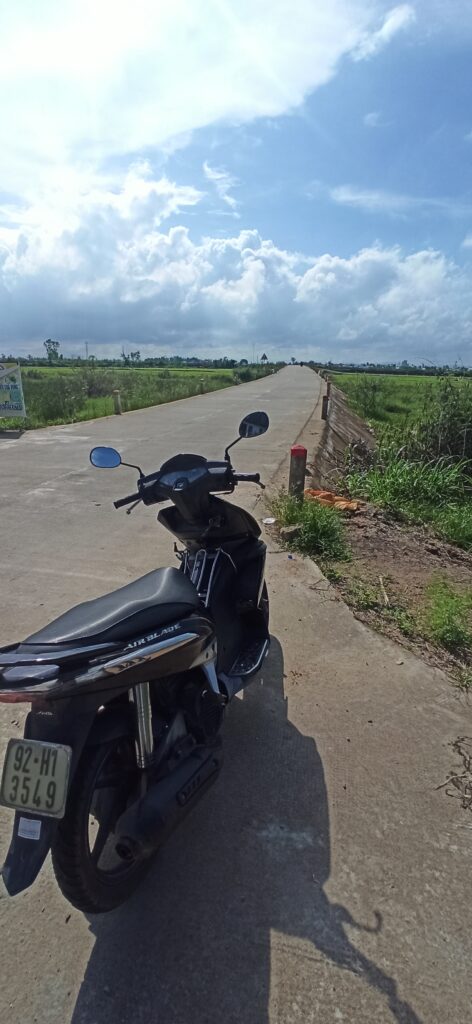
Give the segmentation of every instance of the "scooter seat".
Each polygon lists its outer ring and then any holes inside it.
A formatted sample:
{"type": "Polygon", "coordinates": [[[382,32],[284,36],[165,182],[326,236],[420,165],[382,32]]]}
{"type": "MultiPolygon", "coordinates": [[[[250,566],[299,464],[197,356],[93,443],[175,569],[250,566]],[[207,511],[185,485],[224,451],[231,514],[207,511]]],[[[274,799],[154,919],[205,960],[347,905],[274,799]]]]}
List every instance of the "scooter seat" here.
{"type": "Polygon", "coordinates": [[[63,644],[69,642],[79,643],[83,642],[92,643],[121,642],[143,634],[153,629],[178,620],[202,606],[196,589],[187,576],[175,568],[169,567],[155,570],[132,582],[99,598],[79,604],[51,622],[42,629],[27,638],[25,644],[63,644]]]}

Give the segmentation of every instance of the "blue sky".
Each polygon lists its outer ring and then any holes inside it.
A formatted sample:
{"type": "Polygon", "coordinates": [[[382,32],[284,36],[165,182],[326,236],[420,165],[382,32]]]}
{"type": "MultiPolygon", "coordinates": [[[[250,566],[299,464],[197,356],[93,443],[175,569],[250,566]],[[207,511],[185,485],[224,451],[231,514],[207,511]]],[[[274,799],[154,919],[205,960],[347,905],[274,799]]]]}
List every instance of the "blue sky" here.
{"type": "Polygon", "coordinates": [[[82,353],[86,340],[97,355],[118,354],[123,344],[140,348],[143,355],[166,353],[244,356],[263,349],[274,358],[403,359],[472,363],[472,5],[459,0],[449,6],[426,0],[394,5],[375,0],[308,0],[250,3],[246,0],[103,1],[99,4],[44,0],[40,6],[29,2],[0,11],[0,347],[8,352],[40,351],[45,336],[59,339],[65,352],[82,353]]]}

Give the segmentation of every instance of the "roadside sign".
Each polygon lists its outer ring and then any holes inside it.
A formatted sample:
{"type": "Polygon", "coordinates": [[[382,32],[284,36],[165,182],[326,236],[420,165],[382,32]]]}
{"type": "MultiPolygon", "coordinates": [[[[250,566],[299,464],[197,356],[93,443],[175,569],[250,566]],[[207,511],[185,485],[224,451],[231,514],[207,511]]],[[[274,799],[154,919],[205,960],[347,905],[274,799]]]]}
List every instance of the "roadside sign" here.
{"type": "Polygon", "coordinates": [[[20,366],[16,363],[0,363],[0,418],[21,417],[26,417],[26,412],[22,387],[20,366]]]}

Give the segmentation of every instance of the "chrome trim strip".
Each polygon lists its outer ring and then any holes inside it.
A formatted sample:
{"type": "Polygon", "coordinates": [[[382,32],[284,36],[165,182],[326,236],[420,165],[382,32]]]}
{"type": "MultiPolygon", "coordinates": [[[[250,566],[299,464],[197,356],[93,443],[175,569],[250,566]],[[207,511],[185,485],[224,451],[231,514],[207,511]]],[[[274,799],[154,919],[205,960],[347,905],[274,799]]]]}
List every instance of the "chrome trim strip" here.
{"type": "Polygon", "coordinates": [[[141,647],[94,667],[75,677],[78,683],[89,681],[108,675],[114,675],[134,667],[139,666],[157,658],[166,653],[184,646],[197,639],[198,633],[184,633],[183,634],[141,647]]]}
{"type": "MultiPolygon", "coordinates": [[[[58,660],[65,662],[71,660],[84,660],[88,656],[94,654],[103,655],[107,650],[111,653],[121,645],[116,642],[81,646],[60,647],[58,642],[51,646],[51,650],[38,653],[33,651],[29,652],[26,650],[13,652],[5,654],[0,654],[0,667],[5,665],[44,665],[50,662],[57,663],[58,660]]],[[[48,646],[39,644],[35,646],[48,646]]]]}

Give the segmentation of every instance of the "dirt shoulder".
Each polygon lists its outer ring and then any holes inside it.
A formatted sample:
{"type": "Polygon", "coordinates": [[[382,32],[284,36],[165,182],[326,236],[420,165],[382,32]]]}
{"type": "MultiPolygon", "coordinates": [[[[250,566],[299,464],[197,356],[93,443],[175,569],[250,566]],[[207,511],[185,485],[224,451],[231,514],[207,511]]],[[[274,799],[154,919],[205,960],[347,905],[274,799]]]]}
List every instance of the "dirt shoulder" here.
{"type": "Polygon", "coordinates": [[[354,516],[346,520],[345,528],[352,559],[348,562],[336,563],[324,568],[337,591],[350,606],[357,618],[417,653],[429,664],[443,669],[456,679],[458,671],[468,663],[465,656],[455,655],[428,639],[425,619],[428,603],[427,595],[430,587],[440,580],[450,585],[459,593],[467,593],[472,587],[472,555],[440,540],[426,529],[400,523],[376,506],[365,506],[354,516]]]}

